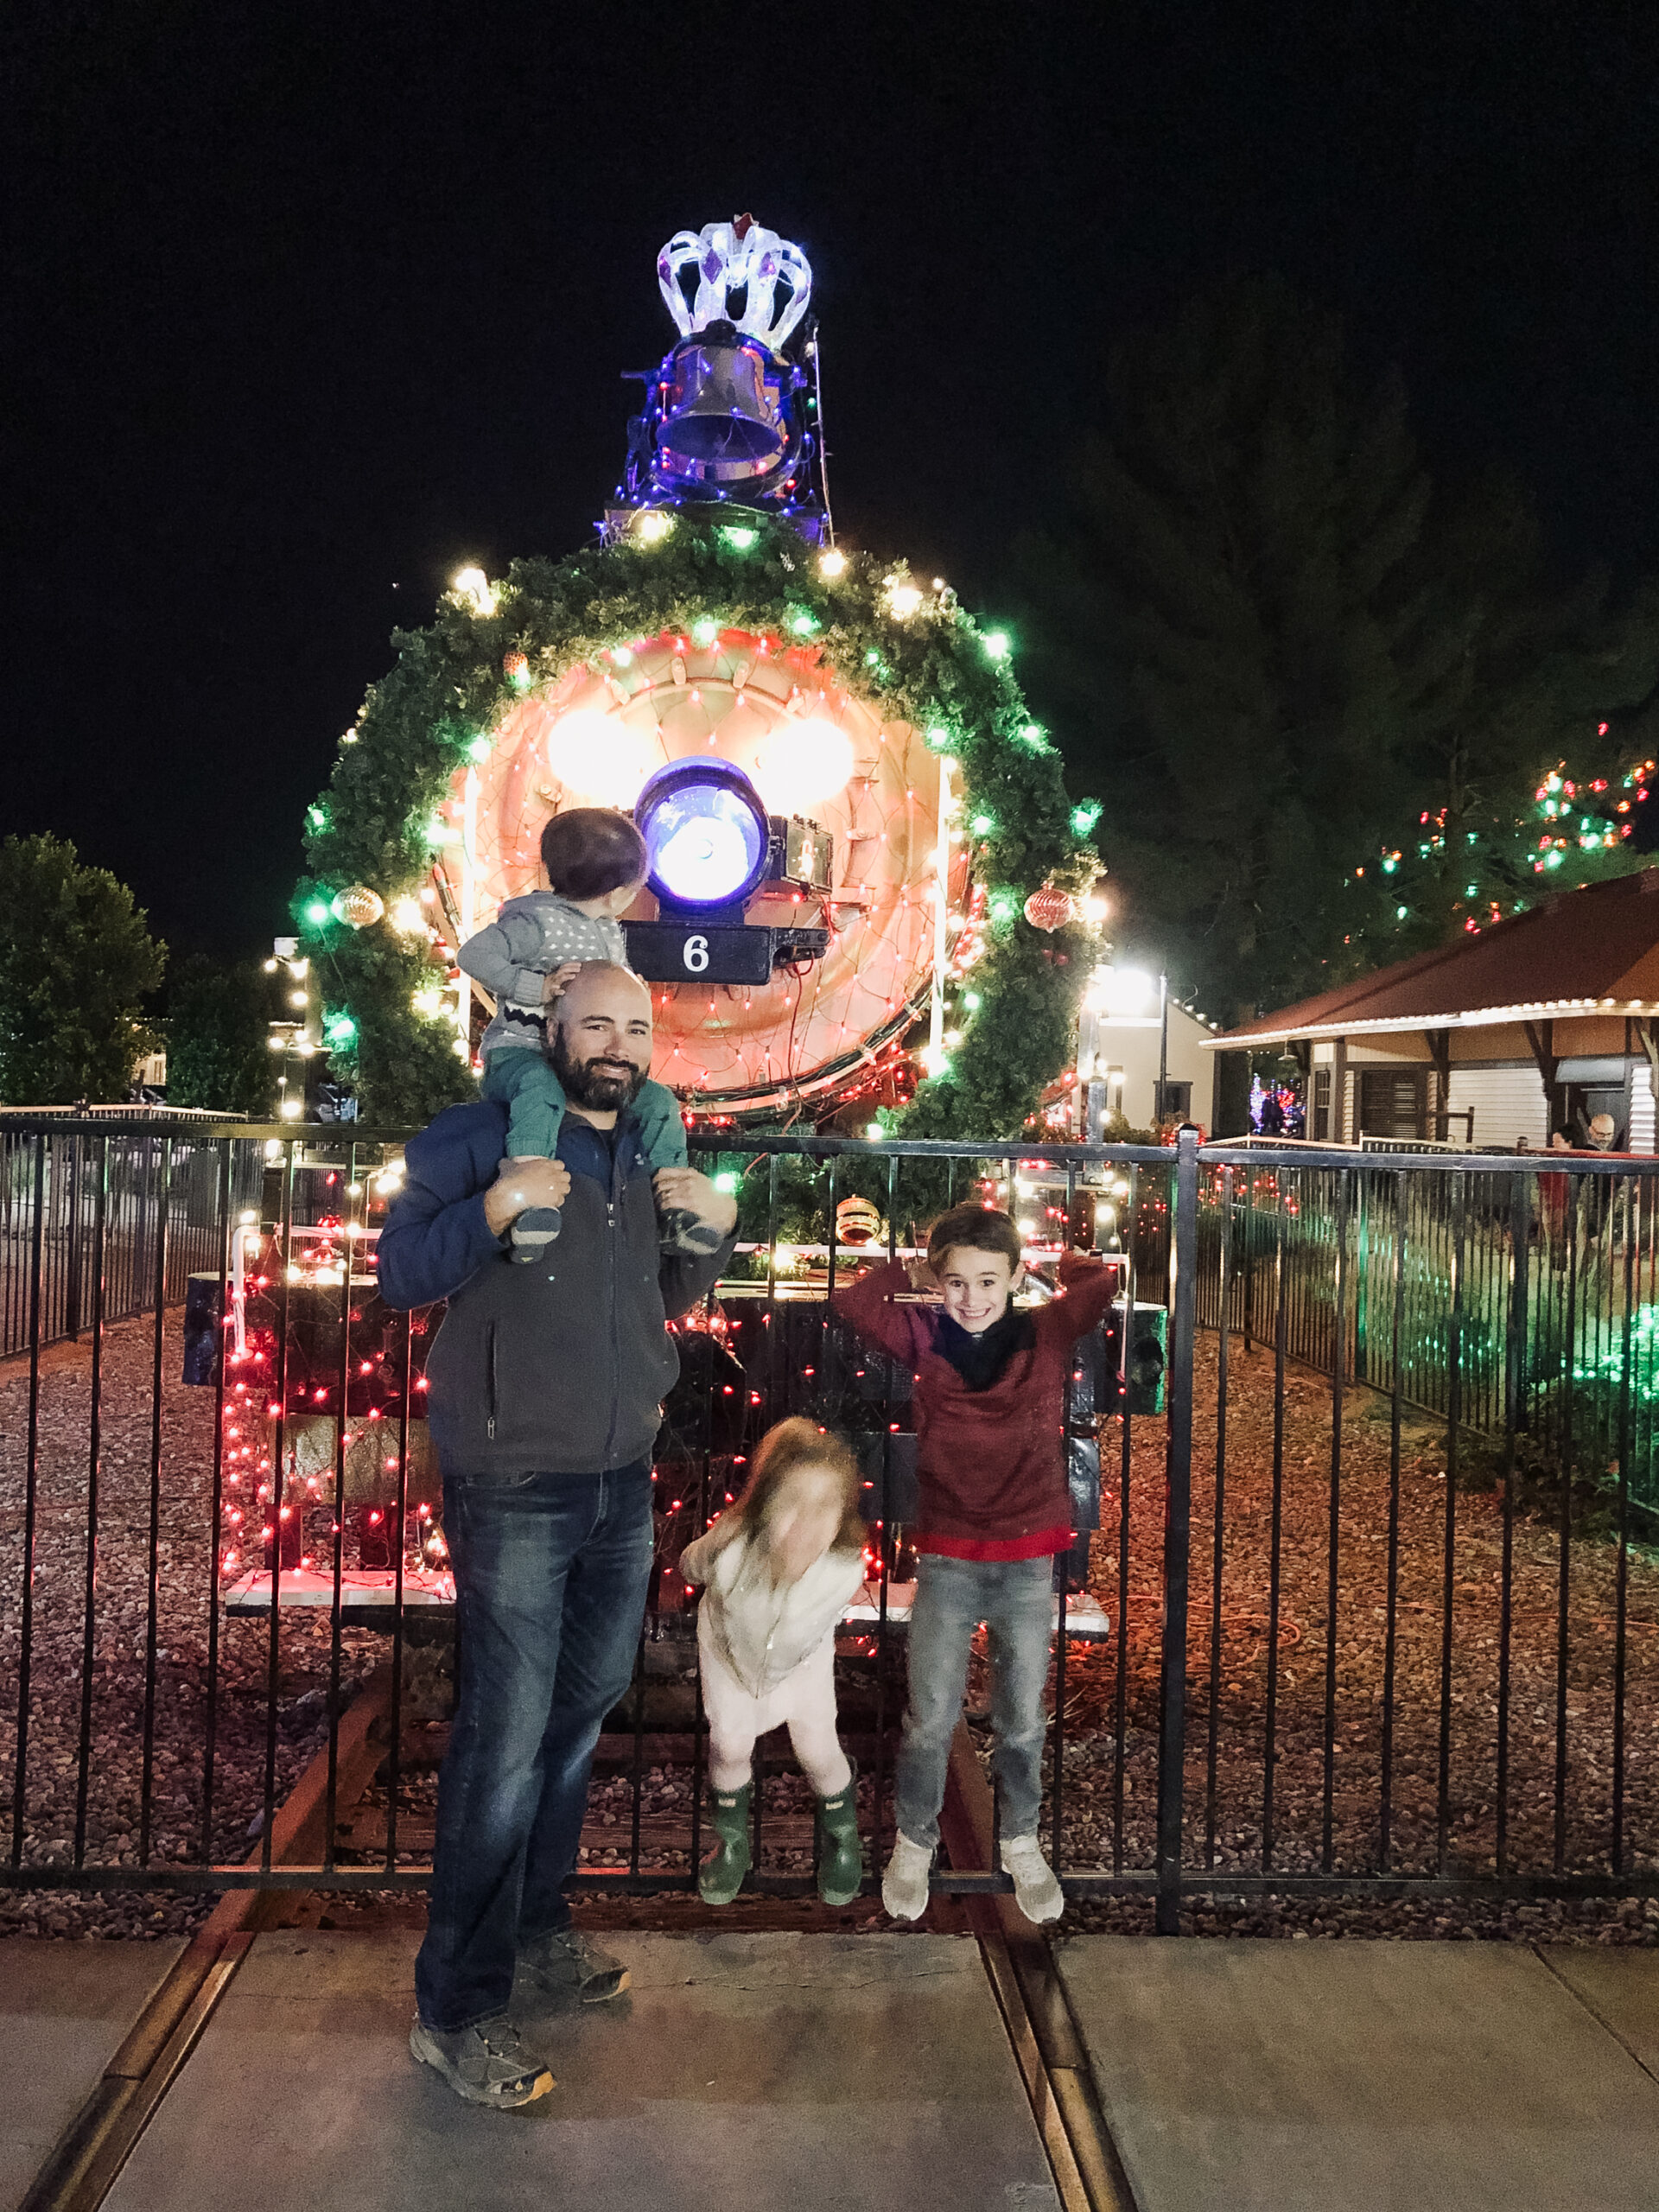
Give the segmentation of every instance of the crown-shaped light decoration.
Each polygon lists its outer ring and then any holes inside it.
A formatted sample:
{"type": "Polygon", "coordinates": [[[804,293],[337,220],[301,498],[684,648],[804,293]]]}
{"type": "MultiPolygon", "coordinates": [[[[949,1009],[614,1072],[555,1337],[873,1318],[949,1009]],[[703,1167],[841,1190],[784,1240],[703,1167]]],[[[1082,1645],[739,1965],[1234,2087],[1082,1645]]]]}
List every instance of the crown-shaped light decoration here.
{"type": "Polygon", "coordinates": [[[816,323],[807,319],[812,289],[811,268],[801,248],[743,215],[675,235],[660,251],[657,264],[660,291],[680,336],[657,371],[639,373],[646,391],[643,408],[629,424],[629,452],[615,506],[601,527],[610,537],[639,527],[656,543],[665,529],[657,509],[728,501],[780,514],[811,542],[817,543],[826,525],[820,431],[816,323]]]}
{"type": "Polygon", "coordinates": [[[729,222],[707,225],[699,234],[687,230],[677,233],[659,251],[657,271],[663,298],[683,339],[702,331],[712,322],[722,321],[773,352],[782,349],[801,321],[811,299],[811,266],[798,245],[760,226],[747,213],[729,222]],[[696,272],[696,293],[688,297],[688,279],[696,272]],[[739,296],[743,301],[741,312],[734,311],[739,296]]]}

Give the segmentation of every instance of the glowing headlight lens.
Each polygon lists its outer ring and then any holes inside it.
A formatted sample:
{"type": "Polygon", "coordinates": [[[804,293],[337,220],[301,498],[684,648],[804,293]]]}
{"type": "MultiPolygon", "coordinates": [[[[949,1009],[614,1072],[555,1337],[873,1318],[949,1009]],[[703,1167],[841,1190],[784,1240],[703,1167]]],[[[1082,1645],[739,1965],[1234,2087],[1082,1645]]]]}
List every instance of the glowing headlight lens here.
{"type": "Polygon", "coordinates": [[[732,905],[747,897],[764,877],[770,840],[766,814],[755,791],[741,772],[719,760],[678,762],[655,775],[641,794],[634,813],[647,848],[650,886],[658,895],[682,906],[732,905]]]}

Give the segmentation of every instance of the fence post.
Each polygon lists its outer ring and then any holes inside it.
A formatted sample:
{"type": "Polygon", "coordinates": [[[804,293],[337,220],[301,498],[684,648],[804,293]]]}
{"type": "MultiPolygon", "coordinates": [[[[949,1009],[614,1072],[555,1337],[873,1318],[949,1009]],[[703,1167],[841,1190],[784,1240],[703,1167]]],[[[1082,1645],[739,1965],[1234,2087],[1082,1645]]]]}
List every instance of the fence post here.
{"type": "Polygon", "coordinates": [[[1178,1132],[1173,1216],[1171,1225],[1170,1334],[1167,1402],[1167,1440],[1156,1869],[1156,1933],[1179,1935],[1184,1804],[1185,1736],[1197,1255],[1196,1236],[1198,1174],[1198,1132],[1189,1124],[1178,1132]]]}

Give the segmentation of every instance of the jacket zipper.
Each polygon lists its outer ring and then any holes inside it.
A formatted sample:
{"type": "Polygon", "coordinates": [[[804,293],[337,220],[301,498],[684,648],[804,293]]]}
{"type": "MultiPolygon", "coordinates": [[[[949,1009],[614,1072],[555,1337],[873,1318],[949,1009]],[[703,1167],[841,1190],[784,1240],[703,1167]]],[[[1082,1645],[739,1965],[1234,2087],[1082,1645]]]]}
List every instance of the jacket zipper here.
{"type": "Polygon", "coordinates": [[[497,1425],[497,1325],[492,1321],[487,1331],[487,1400],[486,1436],[489,1440],[495,1440],[497,1425]]]}
{"type": "Polygon", "coordinates": [[[613,1157],[611,1186],[607,1199],[607,1337],[612,1370],[610,1379],[610,1415],[604,1454],[604,1466],[609,1468],[614,1445],[618,1400],[616,1322],[616,1241],[618,1204],[621,1185],[621,1163],[619,1156],[613,1157]]]}

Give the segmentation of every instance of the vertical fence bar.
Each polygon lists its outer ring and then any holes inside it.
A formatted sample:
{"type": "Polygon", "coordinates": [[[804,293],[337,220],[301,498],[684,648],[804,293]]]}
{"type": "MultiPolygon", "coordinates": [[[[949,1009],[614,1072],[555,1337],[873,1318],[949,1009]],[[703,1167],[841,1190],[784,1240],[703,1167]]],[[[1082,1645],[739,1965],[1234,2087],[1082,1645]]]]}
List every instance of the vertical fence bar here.
{"type": "Polygon", "coordinates": [[[1121,1874],[1123,1868],[1128,1657],[1128,1637],[1131,1515],[1133,1418],[1130,1397],[1130,1353],[1138,1281],[1134,1226],[1137,1217],[1139,1162],[1129,1164],[1127,1198],[1130,1231],[1126,1242],[1122,1321],[1120,1335],[1120,1370],[1121,1447],[1112,1792],[1113,1873],[1121,1874]]]}
{"type": "Polygon", "coordinates": [[[165,1320],[173,1141],[163,1135],[158,1163],[157,1205],[153,1281],[154,1314],[146,1573],[144,1679],[138,1849],[140,1865],[149,1864],[156,1707],[159,1595],[159,1539],[165,1320]]]}
{"type": "Polygon", "coordinates": [[[90,1382],[86,1529],[84,1575],[82,1667],[73,1864],[79,1869],[84,1863],[89,1785],[94,1669],[96,1657],[96,1609],[98,1551],[100,1535],[104,1313],[111,1141],[106,1135],[97,1139],[97,1165],[94,1196],[92,1374],[90,1382]]]}
{"type": "MultiPolygon", "coordinates": [[[[410,1452],[413,1398],[414,1313],[405,1313],[403,1319],[393,1590],[392,1669],[389,1721],[390,1738],[388,1765],[386,1867],[395,1866],[402,1756],[404,1657],[406,1639],[404,1611],[410,1452]]],[[[457,1592],[454,1662],[456,1689],[460,1680],[460,1610],[457,1592]]],[[[363,1177],[365,1219],[368,1178],[363,1177]]]]}
{"type": "Polygon", "coordinates": [[[1393,1252],[1389,1467],[1385,1599],[1385,1630],[1380,1772],[1379,1866],[1385,1873],[1391,1866],[1393,1764],[1397,1650],[1402,1408],[1405,1366],[1404,1346],[1406,1256],[1408,1222],[1408,1176],[1402,1169],[1395,1175],[1395,1218],[1393,1252]]]}
{"type": "Polygon", "coordinates": [[[280,1580],[283,1550],[283,1511],[288,1428],[291,1284],[294,1271],[294,1214],[298,1140],[290,1136],[284,1146],[279,1243],[281,1276],[278,1305],[279,1345],[270,1468],[270,1592],[268,1622],[266,1735],[261,1832],[261,1871],[270,1871],[276,1780],[277,1707],[280,1682],[280,1580]]]}
{"type": "Polygon", "coordinates": [[[1230,1336],[1229,1307],[1231,1291],[1230,1238],[1234,1171],[1230,1166],[1221,1170],[1221,1236],[1218,1255],[1217,1428],[1214,1461],[1210,1671],[1205,1774],[1205,1870],[1214,1869],[1217,1821],[1217,1802],[1222,1660],[1226,1440],[1230,1336]]]}
{"type": "Polygon", "coordinates": [[[1505,1421],[1502,1473],[1502,1518],[1495,1766],[1495,1871],[1500,1878],[1508,1872],[1510,1665],[1513,1624],[1514,1500],[1516,1439],[1524,1408],[1529,1306],[1529,1264],[1532,1193],[1526,1175],[1516,1173],[1510,1179],[1510,1278],[1505,1332],[1505,1421]]]}
{"type": "MultiPolygon", "coordinates": [[[[1611,1870],[1616,1878],[1623,1873],[1625,1796],[1625,1715],[1630,1482],[1633,1432],[1632,1387],[1635,1197],[1633,1180],[1622,1178],[1624,1222],[1624,1313],[1620,1388],[1612,1746],[1612,1785],[1611,1870]]],[[[1618,1211],[1616,1198],[1609,1200],[1608,1232],[1610,1238],[1618,1211]]]]}
{"type": "Polygon", "coordinates": [[[1446,1484],[1443,1540],[1442,1608],[1436,1810],[1438,1872],[1443,1876],[1446,1871],[1450,1830],[1450,1783],[1456,1574],[1457,1491],[1460,1471],[1464,1281],[1466,1242],[1467,1177],[1458,1174],[1451,1179],[1450,1198],[1453,1213],[1450,1309],[1447,1324],[1447,1416],[1446,1484]]]}
{"type": "Polygon", "coordinates": [[[1179,1131],[1171,1239],[1171,1344],[1168,1372],[1168,1427],[1164,1562],[1164,1618],[1161,1669],[1155,1927],[1160,1935],[1179,1935],[1185,1777],[1184,1768],[1197,1249],[1198,1133],[1189,1124],[1179,1131]]]}
{"type": "Polygon", "coordinates": [[[29,1309],[29,1377],[22,1542],[20,1560],[20,1642],[14,1770],[10,1862],[14,1869],[22,1866],[27,1789],[33,1622],[33,1588],[38,1496],[40,1377],[44,1216],[48,1139],[38,1132],[34,1138],[33,1217],[30,1238],[30,1280],[29,1309]]]}
{"type": "Polygon", "coordinates": [[[1274,1382],[1269,1552],[1268,1668],[1264,1722],[1264,1776],[1262,1822],[1262,1872],[1271,1872],[1274,1848],[1280,1615],[1282,1541],[1284,1456],[1284,1421],[1287,1322],[1285,1273],[1285,1226],[1282,1213],[1275,1222],[1274,1279],[1274,1382]]]}
{"type": "Polygon", "coordinates": [[[1558,1876],[1565,1870],[1568,1745],[1568,1669],[1572,1513],[1574,1462],[1575,1376],[1578,1338],[1579,1244],[1577,1217],[1580,1191],[1574,1178],[1564,1177],[1567,1192],[1563,1217],[1567,1244],[1567,1304],[1561,1344],[1561,1498],[1558,1564],[1555,1725],[1556,1729],[1554,1794],[1554,1870],[1558,1876]]]}
{"type": "Polygon", "coordinates": [[[228,1360],[227,1339],[231,1241],[233,1139],[218,1140],[216,1193],[219,1244],[219,1270],[214,1324],[217,1336],[214,1370],[213,1431],[208,1535],[207,1624],[200,1856],[203,1865],[211,1863],[217,1736],[221,1516],[223,1509],[225,1409],[228,1360]]]}
{"type": "MultiPolygon", "coordinates": [[[[325,1800],[323,1865],[331,1867],[334,1865],[338,1779],[340,1700],[343,1598],[344,1529],[346,1516],[346,1465],[351,1373],[350,1344],[354,1247],[351,1236],[357,1174],[357,1147],[354,1142],[347,1146],[342,1178],[339,1242],[341,1265],[340,1347],[337,1370],[334,1505],[330,1523],[332,1534],[329,1664],[327,1704],[327,1761],[325,1800]]],[[[378,1446],[369,1461],[377,1484],[381,1471],[378,1446]]]]}
{"type": "Polygon", "coordinates": [[[1326,1575],[1326,1645],[1323,1699],[1323,1753],[1320,1863],[1325,1874],[1333,1869],[1333,1824],[1340,1550],[1341,1461],[1345,1373],[1349,1172],[1342,1169],[1338,1175],[1334,1226],[1335,1245],[1333,1320],[1331,1352],[1332,1408],[1326,1575]]]}
{"type": "MultiPolygon", "coordinates": [[[[1062,1865],[1064,1770],[1065,1724],[1067,1616],[1071,1556],[1063,1554],[1060,1563],[1055,1653],[1055,1689],[1052,1764],[1052,1860],[1058,1872],[1062,1865]]],[[[1070,1493],[1070,1459],[1074,1414],[1074,1376],[1078,1352],[1075,1339],[1067,1349],[1063,1402],[1063,1434],[1067,1461],[1067,1487],[1070,1493]]],[[[1070,1251],[1076,1215],[1076,1168],[1069,1163],[1066,1169],[1065,1211],[1063,1244],[1070,1251]]]]}

